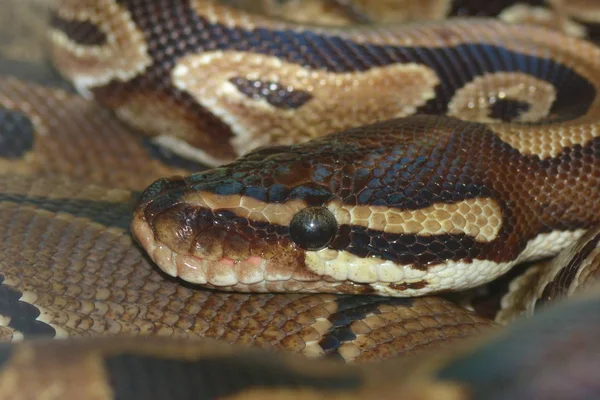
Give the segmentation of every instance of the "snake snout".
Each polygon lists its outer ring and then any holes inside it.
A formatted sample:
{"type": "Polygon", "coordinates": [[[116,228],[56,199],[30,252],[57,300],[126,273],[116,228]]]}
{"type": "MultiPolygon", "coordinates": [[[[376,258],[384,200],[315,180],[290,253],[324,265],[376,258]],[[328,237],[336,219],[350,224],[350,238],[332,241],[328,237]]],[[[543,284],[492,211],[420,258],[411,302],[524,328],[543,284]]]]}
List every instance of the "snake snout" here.
{"type": "Polygon", "coordinates": [[[238,284],[239,280],[262,280],[265,249],[269,245],[262,240],[257,239],[245,220],[236,217],[231,213],[219,208],[214,209],[205,204],[191,203],[184,196],[191,190],[179,181],[160,180],[156,182],[143,194],[132,224],[132,231],[134,236],[154,262],[167,274],[180,277],[186,281],[219,287],[238,284]]]}

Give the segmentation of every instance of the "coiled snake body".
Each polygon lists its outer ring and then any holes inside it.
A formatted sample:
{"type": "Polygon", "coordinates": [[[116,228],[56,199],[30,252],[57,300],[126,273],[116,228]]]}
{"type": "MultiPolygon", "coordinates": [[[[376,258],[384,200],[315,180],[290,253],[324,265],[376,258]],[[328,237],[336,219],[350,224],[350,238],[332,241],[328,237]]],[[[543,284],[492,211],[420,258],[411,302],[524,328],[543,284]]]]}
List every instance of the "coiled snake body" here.
{"type": "MultiPolygon", "coordinates": [[[[124,124],[47,71],[27,70],[21,60],[0,83],[0,104],[8,122],[2,125],[5,148],[0,164],[2,243],[3,336],[7,339],[122,334],[217,338],[223,341],[284,349],[310,356],[329,356],[351,361],[383,360],[477,334],[494,326],[490,321],[441,297],[415,297],[474,288],[498,278],[518,264],[561,254],[551,263],[535,265],[511,284],[496,319],[503,323],[592,285],[598,264],[600,161],[599,117],[600,51],[592,42],[576,37],[565,15],[583,19],[576,6],[554,5],[563,33],[531,25],[512,25],[492,19],[465,19],[380,26],[324,27],[285,22],[210,1],[61,1],[53,10],[50,30],[54,63],[81,94],[111,109],[124,124]]],[[[515,352],[503,366],[518,365],[525,376],[548,351],[568,347],[568,332],[542,337],[554,312],[584,338],[588,350],[598,352],[591,339],[598,328],[595,292],[538,317],[494,341],[397,361],[393,367],[348,367],[275,358],[258,361],[264,354],[196,341],[108,339],[28,342],[3,349],[5,370],[0,377],[0,392],[19,398],[64,398],[78,391],[97,397],[185,398],[199,392],[207,398],[285,396],[315,398],[326,393],[355,398],[398,395],[461,398],[542,393],[533,379],[499,389],[488,378],[468,375],[489,351],[508,348],[520,340],[533,340],[540,354],[515,352]],[[64,364],[66,372],[52,372],[52,363],[64,364]],[[210,383],[212,370],[224,383],[210,383]],[[32,379],[40,382],[28,389],[22,386],[32,379]],[[398,380],[398,371],[414,371],[398,380]],[[156,373],[165,380],[146,378],[156,373]]],[[[568,372],[562,374],[562,388],[572,395],[568,372]]],[[[579,349],[572,351],[573,363],[584,362],[579,349]]],[[[471,10],[472,5],[456,5],[449,12],[471,10]]]]}

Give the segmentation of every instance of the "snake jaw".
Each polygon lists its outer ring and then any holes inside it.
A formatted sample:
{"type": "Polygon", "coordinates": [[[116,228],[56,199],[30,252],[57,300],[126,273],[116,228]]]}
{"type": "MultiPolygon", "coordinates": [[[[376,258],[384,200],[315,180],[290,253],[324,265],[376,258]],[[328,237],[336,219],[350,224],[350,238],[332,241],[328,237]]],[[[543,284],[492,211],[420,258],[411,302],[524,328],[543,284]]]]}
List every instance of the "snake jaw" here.
{"type": "Polygon", "coordinates": [[[255,233],[259,229],[240,222],[240,218],[232,218],[223,210],[213,210],[206,204],[190,204],[181,199],[187,189],[184,180],[178,178],[157,180],[142,195],[131,226],[132,234],[158,267],[170,276],[179,277],[188,282],[218,288],[245,291],[262,291],[253,287],[267,282],[284,282],[290,280],[295,266],[301,264],[302,252],[289,244],[282,235],[275,235],[267,238],[255,233]]]}
{"type": "Polygon", "coordinates": [[[137,211],[131,226],[133,236],[162,271],[173,277],[179,277],[188,282],[199,284],[209,284],[216,287],[237,285],[241,277],[246,284],[255,283],[264,277],[259,273],[264,263],[263,259],[255,256],[242,260],[235,261],[225,257],[218,259],[212,260],[174,251],[166,244],[157,239],[155,232],[142,213],[137,211]],[[253,267],[251,268],[240,268],[246,272],[242,274],[235,274],[237,264],[243,267],[253,267]]]}
{"type": "MultiPolygon", "coordinates": [[[[175,202],[171,207],[164,207],[166,203],[160,196],[175,197],[167,191],[138,207],[135,213],[131,228],[134,237],[159,268],[168,275],[202,286],[227,290],[255,292],[283,291],[304,292],[337,292],[338,282],[327,282],[324,277],[307,270],[304,263],[305,252],[295,246],[283,236],[273,239],[257,237],[248,238],[249,244],[234,246],[230,243],[232,238],[241,236],[230,220],[229,230],[223,229],[224,221],[218,221],[219,213],[200,207],[175,202]],[[231,233],[226,242],[224,233],[231,233]],[[206,217],[205,213],[211,213],[213,219],[206,217]],[[152,205],[157,199],[159,204],[152,205]],[[157,212],[159,206],[164,209],[157,212]]],[[[344,285],[354,292],[365,292],[361,285],[344,285]]]]}

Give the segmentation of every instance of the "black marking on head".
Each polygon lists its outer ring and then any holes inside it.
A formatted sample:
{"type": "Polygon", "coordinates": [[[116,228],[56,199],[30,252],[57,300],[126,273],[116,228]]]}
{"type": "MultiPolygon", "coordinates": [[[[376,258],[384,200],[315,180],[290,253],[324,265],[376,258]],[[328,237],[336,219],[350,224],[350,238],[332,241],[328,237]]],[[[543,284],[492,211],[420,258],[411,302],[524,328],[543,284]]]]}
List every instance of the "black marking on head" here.
{"type": "Polygon", "coordinates": [[[178,155],[169,149],[154,143],[152,139],[144,137],[141,141],[143,147],[150,157],[163,163],[171,167],[184,169],[191,172],[196,172],[204,170],[207,168],[205,165],[178,155]]]}
{"type": "Polygon", "coordinates": [[[51,88],[61,89],[73,94],[77,93],[73,86],[68,82],[48,63],[29,62],[25,61],[8,59],[4,57],[0,54],[0,75],[12,77],[19,79],[29,84],[33,83],[45,86],[51,88]]]}
{"type": "MultiPolygon", "coordinates": [[[[427,236],[423,236],[412,234],[391,234],[358,226],[340,225],[338,231],[337,237],[326,247],[333,250],[346,251],[360,258],[375,257],[405,265],[411,265],[417,269],[427,270],[430,266],[448,261],[471,260],[475,259],[487,250],[498,258],[492,261],[502,262],[512,260],[516,255],[508,251],[500,252],[495,249],[505,243],[501,240],[485,243],[477,242],[473,237],[463,234],[447,234],[427,236]]],[[[211,210],[204,208],[191,208],[193,214],[189,217],[196,224],[205,224],[198,230],[213,226],[220,226],[232,228],[237,225],[239,229],[251,229],[252,234],[261,239],[265,239],[274,235],[280,238],[287,238],[292,243],[289,227],[240,217],[230,210],[211,210]]],[[[182,196],[175,191],[166,194],[149,203],[144,210],[147,221],[151,223],[154,217],[165,210],[177,207],[185,207],[176,203],[182,196]]],[[[526,241],[517,245],[525,245],[526,241]]],[[[515,252],[522,248],[515,248],[515,252]]]]}
{"type": "Polygon", "coordinates": [[[374,296],[338,296],[336,300],[338,308],[336,313],[332,314],[328,319],[332,326],[331,330],[325,334],[318,344],[324,351],[327,358],[344,359],[337,351],[343,343],[355,340],[356,336],[350,327],[352,323],[363,319],[371,314],[377,315],[380,314],[379,306],[383,304],[399,306],[410,307],[412,303],[412,299],[408,298],[389,298],[374,296]]]}
{"type": "Polygon", "coordinates": [[[28,151],[32,150],[35,139],[35,128],[29,117],[25,114],[21,112],[4,108],[0,106],[0,158],[17,159],[23,157],[28,151]]]}
{"type": "MultiPolygon", "coordinates": [[[[414,268],[427,269],[429,265],[433,265],[448,261],[469,260],[476,259],[482,252],[487,243],[476,242],[473,237],[463,234],[447,234],[424,236],[413,234],[391,234],[358,226],[346,226],[340,227],[338,236],[328,247],[335,250],[343,250],[362,258],[375,257],[385,260],[389,260],[404,265],[413,265],[414,268]]],[[[513,258],[515,254],[501,254],[509,260],[513,258]]]]}
{"type": "Polygon", "coordinates": [[[137,400],[164,399],[181,400],[185,399],[204,400],[228,397],[253,388],[271,389],[286,388],[301,388],[348,391],[355,389],[360,385],[359,375],[351,374],[340,376],[308,376],[292,370],[278,360],[257,356],[237,356],[207,357],[192,361],[162,358],[155,356],[128,354],[117,355],[105,358],[105,365],[112,388],[117,399],[137,400]]]}
{"type": "Polygon", "coordinates": [[[310,93],[290,87],[285,87],[278,83],[262,80],[251,80],[239,77],[236,77],[229,80],[241,93],[250,98],[256,100],[264,99],[270,104],[275,107],[283,109],[298,109],[312,99],[312,95],[310,93]]]}
{"type": "Polygon", "coordinates": [[[0,315],[11,318],[8,326],[23,334],[26,339],[32,337],[41,336],[50,337],[54,337],[56,333],[55,329],[50,325],[38,320],[40,312],[36,307],[20,300],[22,293],[4,284],[5,277],[0,274],[0,315]]]}
{"type": "Polygon", "coordinates": [[[585,244],[581,249],[569,262],[566,266],[564,266],[551,282],[548,282],[542,294],[535,304],[534,311],[538,312],[551,302],[557,300],[566,296],[570,287],[577,275],[582,264],[598,245],[600,241],[600,233],[599,233],[585,244]]]}
{"type": "Polygon", "coordinates": [[[80,218],[87,218],[94,222],[110,227],[115,227],[123,229],[128,229],[132,218],[133,201],[129,204],[101,201],[82,200],[65,198],[57,199],[49,199],[44,197],[28,196],[20,194],[0,193],[0,202],[10,202],[18,204],[29,205],[55,213],[64,212],[80,218]]]}
{"type": "Polygon", "coordinates": [[[78,44],[86,46],[101,46],[107,44],[107,36],[99,27],[90,21],[84,21],[68,20],[61,17],[54,13],[52,13],[50,24],[54,28],[63,32],[68,36],[68,38],[78,44]]]}
{"type": "Polygon", "coordinates": [[[530,108],[530,104],[525,102],[509,99],[499,99],[489,106],[489,117],[507,122],[512,122],[518,119],[523,113],[527,112],[530,108]]]}

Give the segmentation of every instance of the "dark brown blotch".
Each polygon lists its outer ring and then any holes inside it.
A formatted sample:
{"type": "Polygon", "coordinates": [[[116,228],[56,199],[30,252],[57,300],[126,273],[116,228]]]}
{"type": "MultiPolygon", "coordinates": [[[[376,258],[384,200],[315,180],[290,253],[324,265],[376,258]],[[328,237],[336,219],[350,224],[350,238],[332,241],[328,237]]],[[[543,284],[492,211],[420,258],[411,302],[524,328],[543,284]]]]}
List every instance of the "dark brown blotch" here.
{"type": "Polygon", "coordinates": [[[282,109],[296,109],[302,106],[312,99],[312,94],[289,86],[286,87],[277,82],[262,80],[252,80],[240,77],[236,77],[229,80],[241,93],[250,98],[256,100],[263,99],[273,106],[282,109]]]}
{"type": "Polygon", "coordinates": [[[421,281],[409,283],[408,282],[402,283],[393,283],[389,285],[389,288],[398,291],[405,291],[410,289],[413,290],[417,290],[425,288],[428,284],[428,282],[424,280],[421,280],[421,281]]]}
{"type": "Polygon", "coordinates": [[[61,17],[54,13],[52,14],[50,24],[55,28],[65,33],[69,38],[71,40],[78,44],[86,46],[101,46],[107,44],[107,36],[100,28],[100,27],[90,21],[86,21],[68,20],[61,17]]]}

